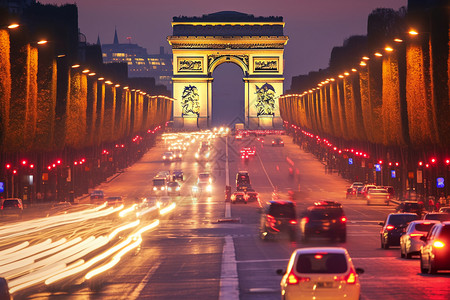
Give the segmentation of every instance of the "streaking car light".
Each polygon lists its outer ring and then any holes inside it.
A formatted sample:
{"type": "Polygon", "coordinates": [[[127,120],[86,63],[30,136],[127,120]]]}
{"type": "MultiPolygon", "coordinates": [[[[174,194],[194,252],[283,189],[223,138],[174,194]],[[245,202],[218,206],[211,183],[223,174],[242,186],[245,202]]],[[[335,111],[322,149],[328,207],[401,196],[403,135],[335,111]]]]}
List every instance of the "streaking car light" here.
{"type": "Polygon", "coordinates": [[[141,220],[136,220],[136,221],[126,224],[120,227],[115,229],[108,237],[109,240],[111,241],[119,232],[135,227],[139,225],[140,221],[141,220]]]}
{"type": "Polygon", "coordinates": [[[136,209],[137,204],[133,204],[132,206],[126,209],[122,210],[119,214],[119,216],[123,218],[124,217],[132,212],[136,209]]]}
{"type": "Polygon", "coordinates": [[[173,210],[176,206],[176,205],[173,201],[173,203],[166,207],[162,209],[160,209],[160,215],[164,215],[168,213],[173,210]]]}

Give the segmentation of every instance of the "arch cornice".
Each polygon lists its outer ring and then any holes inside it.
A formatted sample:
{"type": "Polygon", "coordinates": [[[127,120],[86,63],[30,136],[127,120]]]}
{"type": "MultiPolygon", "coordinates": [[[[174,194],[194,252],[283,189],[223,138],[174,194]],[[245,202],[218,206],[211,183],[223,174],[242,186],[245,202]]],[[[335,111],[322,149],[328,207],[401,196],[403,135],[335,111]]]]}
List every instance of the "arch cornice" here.
{"type": "Polygon", "coordinates": [[[210,77],[211,75],[215,69],[216,68],[223,63],[234,63],[239,66],[242,70],[244,74],[245,77],[247,77],[249,73],[249,56],[247,55],[221,55],[212,54],[208,55],[208,73],[210,77]]]}

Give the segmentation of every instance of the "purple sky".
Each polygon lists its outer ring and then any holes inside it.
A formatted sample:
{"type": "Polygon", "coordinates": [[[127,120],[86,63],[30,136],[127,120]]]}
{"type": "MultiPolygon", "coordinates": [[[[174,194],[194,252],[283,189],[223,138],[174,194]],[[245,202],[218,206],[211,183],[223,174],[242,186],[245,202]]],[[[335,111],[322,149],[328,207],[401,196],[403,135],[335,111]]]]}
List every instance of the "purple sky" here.
{"type": "Polygon", "coordinates": [[[199,16],[220,11],[237,11],[258,16],[282,16],[286,24],[284,32],[289,38],[285,51],[285,75],[286,81],[285,90],[290,87],[291,77],[297,75],[327,67],[331,51],[334,46],[342,45],[344,39],[352,35],[366,34],[367,18],[372,10],[381,7],[398,9],[407,5],[407,0],[229,0],[222,1],[212,0],[62,0],[37,0],[42,3],[53,4],[76,3],[78,7],[79,17],[79,25],[81,32],[85,34],[89,43],[95,43],[99,34],[102,43],[113,43],[114,28],[117,27],[119,42],[126,43],[126,37],[132,37],[132,42],[147,48],[148,53],[159,53],[159,46],[165,46],[166,52],[170,50],[166,37],[172,33],[171,22],[173,16],[199,16]]]}

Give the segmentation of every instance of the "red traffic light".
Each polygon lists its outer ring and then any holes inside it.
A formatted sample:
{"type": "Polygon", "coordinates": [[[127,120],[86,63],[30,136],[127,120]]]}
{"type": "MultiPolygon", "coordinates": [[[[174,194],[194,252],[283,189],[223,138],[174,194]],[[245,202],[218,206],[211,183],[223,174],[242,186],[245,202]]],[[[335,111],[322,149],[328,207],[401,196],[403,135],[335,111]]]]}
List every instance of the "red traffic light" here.
{"type": "Polygon", "coordinates": [[[431,163],[436,163],[436,158],[432,158],[431,161],[431,163]]]}
{"type": "Polygon", "coordinates": [[[11,168],[11,164],[6,164],[6,169],[10,169],[11,168]]]}
{"type": "Polygon", "coordinates": [[[421,161],[419,161],[418,165],[421,166],[423,166],[423,162],[421,161]]]}
{"type": "Polygon", "coordinates": [[[379,164],[383,164],[383,161],[381,160],[378,161],[379,164]]]}
{"type": "Polygon", "coordinates": [[[445,162],[447,165],[450,164],[450,159],[446,159],[445,162]]]}

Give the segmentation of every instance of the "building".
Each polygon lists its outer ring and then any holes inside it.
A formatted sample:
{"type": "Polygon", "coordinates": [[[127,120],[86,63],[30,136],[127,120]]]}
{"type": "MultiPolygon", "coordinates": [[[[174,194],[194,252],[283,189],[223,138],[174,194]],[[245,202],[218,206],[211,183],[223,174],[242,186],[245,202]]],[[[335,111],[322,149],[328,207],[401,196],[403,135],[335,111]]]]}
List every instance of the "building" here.
{"type": "MultiPolygon", "coordinates": [[[[172,87],[172,55],[164,53],[164,47],[160,47],[160,54],[148,54],[146,49],[136,44],[131,43],[131,39],[127,38],[130,42],[128,43],[119,43],[117,32],[115,29],[114,40],[112,44],[102,44],[103,62],[106,63],[111,63],[126,62],[128,65],[128,75],[130,78],[135,77],[154,77],[157,85],[165,85],[170,91],[172,87]]],[[[97,43],[100,44],[100,40],[98,39],[97,43]]]]}

